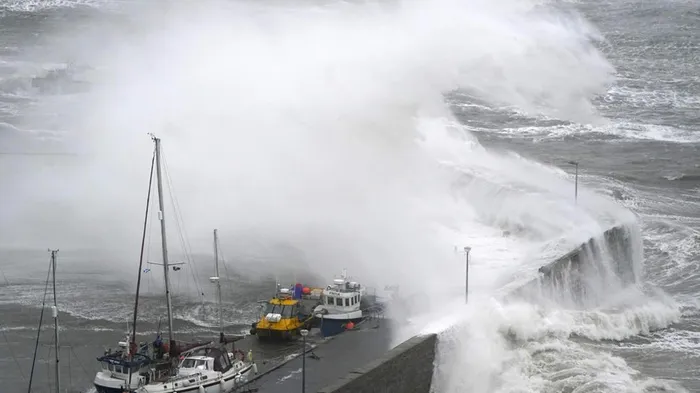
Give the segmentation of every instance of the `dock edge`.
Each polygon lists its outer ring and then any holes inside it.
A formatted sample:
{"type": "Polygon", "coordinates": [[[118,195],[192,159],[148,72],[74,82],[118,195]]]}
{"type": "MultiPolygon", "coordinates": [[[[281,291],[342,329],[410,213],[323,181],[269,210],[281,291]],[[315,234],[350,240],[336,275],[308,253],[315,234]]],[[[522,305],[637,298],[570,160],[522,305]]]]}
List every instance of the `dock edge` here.
{"type": "Polygon", "coordinates": [[[381,357],[362,367],[355,369],[336,382],[318,391],[318,393],[389,393],[393,392],[402,393],[429,393],[431,388],[437,341],[437,334],[419,335],[409,339],[390,350],[381,357]]]}

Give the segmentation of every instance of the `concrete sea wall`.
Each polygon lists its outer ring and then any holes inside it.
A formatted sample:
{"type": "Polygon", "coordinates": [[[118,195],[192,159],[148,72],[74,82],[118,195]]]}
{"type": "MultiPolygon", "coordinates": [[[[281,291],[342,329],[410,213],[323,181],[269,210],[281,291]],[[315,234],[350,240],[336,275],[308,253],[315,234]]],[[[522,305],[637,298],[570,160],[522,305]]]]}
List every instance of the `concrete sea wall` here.
{"type": "Polygon", "coordinates": [[[599,298],[604,295],[606,288],[624,286],[635,282],[639,273],[635,263],[635,248],[642,247],[635,242],[635,234],[629,227],[620,225],[608,229],[600,237],[592,238],[572,251],[544,266],[539,269],[539,277],[511,293],[508,298],[519,298],[534,301],[546,299],[568,304],[589,305],[598,302],[599,298]]]}
{"type": "MultiPolygon", "coordinates": [[[[566,254],[539,269],[540,274],[538,278],[511,293],[508,298],[516,297],[521,299],[540,300],[544,297],[551,300],[569,302],[573,301],[577,304],[600,300],[595,296],[604,296],[604,288],[612,285],[623,286],[635,282],[638,275],[635,260],[641,257],[634,254],[637,247],[635,235],[629,227],[620,225],[609,229],[597,238],[593,238],[566,254]]],[[[320,393],[430,393],[436,351],[437,335],[432,334],[413,337],[388,352],[382,357],[363,367],[354,370],[334,384],[317,392],[320,393]]]]}
{"type": "Polygon", "coordinates": [[[429,393],[431,387],[437,339],[437,334],[429,334],[414,337],[397,346],[378,359],[362,367],[356,369],[335,383],[318,391],[318,393],[429,393]]]}

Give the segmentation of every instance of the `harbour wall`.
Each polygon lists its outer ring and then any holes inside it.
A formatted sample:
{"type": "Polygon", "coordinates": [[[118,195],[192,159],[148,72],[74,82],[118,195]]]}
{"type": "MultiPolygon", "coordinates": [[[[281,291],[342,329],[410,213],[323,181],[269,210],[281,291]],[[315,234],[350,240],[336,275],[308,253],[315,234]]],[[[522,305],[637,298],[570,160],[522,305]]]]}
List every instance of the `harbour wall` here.
{"type": "Polygon", "coordinates": [[[511,292],[507,298],[512,299],[517,298],[532,301],[540,301],[544,299],[568,305],[588,306],[597,304],[605,294],[609,288],[619,288],[636,282],[638,274],[635,260],[642,259],[635,256],[637,234],[627,226],[619,225],[606,230],[600,237],[592,238],[575,249],[550,263],[541,267],[537,278],[511,292]]]}
{"type": "MultiPolygon", "coordinates": [[[[532,298],[546,296],[550,299],[580,303],[596,299],[594,294],[603,292],[595,290],[597,286],[626,285],[636,281],[637,273],[634,265],[635,257],[635,234],[628,227],[621,225],[606,230],[599,238],[592,238],[572,251],[539,268],[539,277],[511,293],[507,298],[532,298]]],[[[317,393],[430,393],[438,338],[436,334],[414,336],[388,352],[382,357],[365,366],[351,371],[348,375],[317,393]]]]}
{"type": "Polygon", "coordinates": [[[431,387],[437,339],[437,334],[418,335],[391,349],[383,356],[362,367],[355,369],[335,383],[318,391],[320,393],[429,393],[431,387]]]}

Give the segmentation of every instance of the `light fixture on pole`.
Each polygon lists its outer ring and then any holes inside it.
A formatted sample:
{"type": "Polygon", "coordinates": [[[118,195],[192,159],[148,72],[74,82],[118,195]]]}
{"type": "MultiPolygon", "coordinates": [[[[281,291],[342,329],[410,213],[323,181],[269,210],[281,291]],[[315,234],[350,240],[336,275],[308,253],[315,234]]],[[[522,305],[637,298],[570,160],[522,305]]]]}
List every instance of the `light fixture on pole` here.
{"type": "Polygon", "coordinates": [[[578,183],[578,171],[579,163],[576,161],[568,161],[568,164],[574,165],[575,167],[575,203],[577,204],[578,183]]]}
{"type": "Polygon", "coordinates": [[[464,247],[464,251],[466,256],[465,267],[465,303],[468,303],[469,283],[469,255],[471,248],[472,247],[464,247]]]}
{"type": "Polygon", "coordinates": [[[300,333],[302,336],[303,341],[302,360],[302,393],[305,393],[305,370],[306,348],[306,337],[309,333],[307,329],[302,329],[301,328],[300,333]]]}

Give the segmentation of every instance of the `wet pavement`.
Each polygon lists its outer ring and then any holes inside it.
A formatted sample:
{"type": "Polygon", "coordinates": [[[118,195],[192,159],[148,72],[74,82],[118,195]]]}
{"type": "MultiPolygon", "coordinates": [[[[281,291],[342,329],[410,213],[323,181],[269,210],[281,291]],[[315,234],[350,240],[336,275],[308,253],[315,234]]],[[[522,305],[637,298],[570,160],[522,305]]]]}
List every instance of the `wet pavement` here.
{"type": "MultiPolygon", "coordinates": [[[[335,382],[352,371],[384,355],[390,348],[390,334],[391,330],[389,321],[377,319],[360,324],[356,328],[329,339],[323,339],[312,332],[307,338],[307,345],[305,375],[305,392],[315,392],[335,382]]],[[[281,347],[249,340],[244,340],[236,347],[243,349],[245,345],[253,345],[253,351],[257,347],[261,358],[254,359],[258,366],[259,376],[243,388],[240,392],[279,393],[302,391],[302,371],[303,359],[301,355],[302,341],[293,342],[281,347]]]]}

